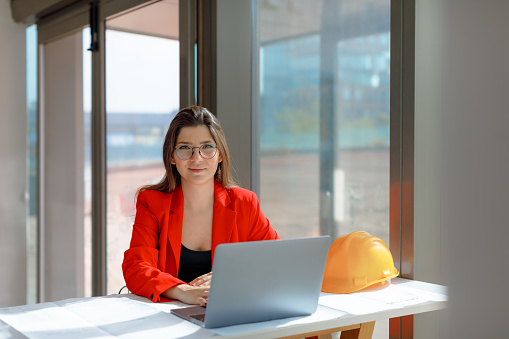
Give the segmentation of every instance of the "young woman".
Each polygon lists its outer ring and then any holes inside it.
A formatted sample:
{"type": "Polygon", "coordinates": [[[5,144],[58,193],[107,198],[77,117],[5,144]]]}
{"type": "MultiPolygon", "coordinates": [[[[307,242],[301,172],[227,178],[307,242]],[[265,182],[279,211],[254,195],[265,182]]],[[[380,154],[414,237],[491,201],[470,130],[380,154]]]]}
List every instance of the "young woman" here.
{"type": "Polygon", "coordinates": [[[156,302],[174,299],[190,304],[206,305],[215,247],[222,243],[280,239],[261,210],[258,199],[253,192],[235,186],[230,171],[230,158],[224,134],[217,118],[203,107],[191,106],[180,111],[172,121],[166,135],[163,150],[163,160],[166,172],[158,184],[145,186],[139,189],[136,204],[137,209],[130,246],[125,253],[122,268],[127,287],[133,293],[144,296],[156,302]]]}

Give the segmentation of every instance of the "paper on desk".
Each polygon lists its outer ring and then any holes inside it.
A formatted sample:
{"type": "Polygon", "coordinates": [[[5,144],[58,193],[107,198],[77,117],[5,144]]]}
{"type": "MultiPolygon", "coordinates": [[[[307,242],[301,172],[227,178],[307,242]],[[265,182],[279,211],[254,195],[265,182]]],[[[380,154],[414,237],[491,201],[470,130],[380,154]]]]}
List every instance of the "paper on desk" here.
{"type": "Polygon", "coordinates": [[[0,328],[0,334],[20,332],[24,337],[35,338],[63,338],[67,339],[82,338],[138,338],[143,337],[150,338],[154,337],[175,338],[199,333],[204,330],[199,327],[170,315],[167,310],[162,311],[159,305],[138,296],[111,295],[105,297],[83,298],[73,298],[51,303],[45,303],[0,309],[0,324],[4,322],[11,327],[0,328]]]}
{"type": "Polygon", "coordinates": [[[396,285],[389,285],[381,289],[374,291],[366,290],[355,293],[356,296],[379,302],[397,307],[403,307],[417,304],[425,302],[430,300],[429,296],[426,295],[417,290],[412,291],[401,287],[396,285]]]}
{"type": "Polygon", "coordinates": [[[0,309],[0,319],[27,337],[32,338],[63,338],[67,339],[92,337],[95,338],[114,338],[104,331],[94,326],[84,319],[53,303],[40,303],[42,304],[20,306],[0,309]]]}
{"type": "Polygon", "coordinates": [[[145,298],[128,295],[113,295],[111,296],[91,298],[85,300],[77,299],[64,300],[58,303],[64,308],[80,317],[86,318],[91,323],[108,333],[121,338],[138,338],[142,337],[149,338],[155,337],[174,338],[195,334],[200,328],[187,321],[182,321],[175,317],[168,314],[169,310],[162,310],[166,305],[153,303],[145,298]]]}
{"type": "Polygon", "coordinates": [[[388,284],[380,288],[373,289],[369,289],[350,294],[340,294],[322,293],[319,303],[322,305],[347,312],[353,314],[366,314],[378,312],[386,310],[400,308],[411,305],[423,303],[430,300],[439,301],[446,300],[446,296],[439,294],[401,286],[397,285],[388,284]]]}
{"type": "Polygon", "coordinates": [[[399,307],[374,300],[365,299],[351,294],[333,294],[325,293],[320,297],[319,304],[325,306],[338,310],[357,315],[373,313],[397,308],[399,307]]]}
{"type": "Polygon", "coordinates": [[[19,339],[25,339],[26,337],[18,331],[8,324],[1,320],[0,321],[0,338],[19,339]]]}
{"type": "Polygon", "coordinates": [[[117,322],[128,322],[140,318],[150,316],[161,311],[147,305],[137,302],[125,297],[118,297],[114,298],[108,297],[93,297],[95,298],[77,299],[68,299],[57,302],[56,304],[73,313],[80,317],[85,318],[93,324],[99,326],[117,322]]]}
{"type": "Polygon", "coordinates": [[[420,296],[431,301],[447,301],[448,299],[447,295],[445,294],[435,293],[430,291],[426,291],[414,288],[410,286],[406,286],[403,284],[397,284],[399,285],[394,285],[396,286],[400,289],[404,291],[405,290],[409,292],[420,296]]]}
{"type": "Polygon", "coordinates": [[[401,286],[402,285],[390,285],[378,291],[370,291],[368,290],[355,293],[360,297],[376,300],[389,304],[403,307],[406,306],[419,304],[428,301],[443,301],[447,300],[447,296],[441,294],[420,290],[414,288],[401,286]]]}

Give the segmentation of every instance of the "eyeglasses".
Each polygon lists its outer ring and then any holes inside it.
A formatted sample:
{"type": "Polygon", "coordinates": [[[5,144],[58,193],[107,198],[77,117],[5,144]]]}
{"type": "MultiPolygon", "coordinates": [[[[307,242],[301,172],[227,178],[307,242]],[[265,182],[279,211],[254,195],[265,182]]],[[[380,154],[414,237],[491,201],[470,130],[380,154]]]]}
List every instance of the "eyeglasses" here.
{"type": "Polygon", "coordinates": [[[188,160],[192,157],[194,153],[194,149],[197,148],[199,149],[199,153],[203,159],[210,159],[214,157],[216,155],[218,146],[215,146],[210,144],[206,144],[199,147],[192,147],[187,145],[183,145],[178,147],[175,147],[176,153],[178,158],[182,160],[188,160]]]}

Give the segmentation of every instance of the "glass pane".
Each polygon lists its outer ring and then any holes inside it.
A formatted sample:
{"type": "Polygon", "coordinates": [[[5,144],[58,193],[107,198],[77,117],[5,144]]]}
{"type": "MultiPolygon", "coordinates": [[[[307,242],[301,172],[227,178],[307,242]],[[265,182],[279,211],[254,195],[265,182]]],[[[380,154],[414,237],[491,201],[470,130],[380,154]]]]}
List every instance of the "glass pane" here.
{"type": "MultiPolygon", "coordinates": [[[[329,234],[334,238],[360,229],[380,237],[389,245],[389,182],[390,22],[390,0],[299,1],[289,0],[258,0],[258,12],[260,100],[259,104],[260,146],[260,197],[262,209],[280,235],[285,238],[329,234]]],[[[374,338],[388,337],[388,322],[377,323],[374,338]]]]}
{"type": "Polygon", "coordinates": [[[357,230],[365,230],[388,241],[389,195],[389,122],[390,1],[323,1],[317,2],[273,1],[259,1],[260,49],[260,62],[261,196],[265,211],[282,236],[300,236],[327,233],[335,236],[357,230]],[[302,24],[304,16],[307,24],[302,24]]]}
{"type": "Polygon", "coordinates": [[[388,244],[389,240],[389,186],[390,92],[389,88],[390,78],[389,70],[390,62],[390,39],[389,32],[371,32],[361,37],[354,36],[336,43],[337,52],[335,82],[335,96],[337,100],[335,132],[337,139],[335,145],[335,184],[342,189],[334,193],[344,195],[336,205],[342,214],[335,214],[337,225],[340,234],[363,230],[380,237],[388,244]]]}
{"type": "Polygon", "coordinates": [[[38,238],[37,231],[38,227],[37,210],[38,197],[37,182],[37,175],[38,167],[37,156],[38,138],[39,140],[38,129],[37,104],[38,100],[37,91],[38,87],[37,82],[37,47],[38,43],[37,38],[37,25],[32,25],[26,28],[26,69],[27,74],[26,81],[27,85],[26,89],[27,93],[27,200],[28,199],[26,228],[27,234],[27,303],[30,304],[37,302],[38,294],[38,258],[37,254],[38,250],[38,238]]]}
{"type": "Polygon", "coordinates": [[[92,89],[92,54],[89,50],[91,43],[90,27],[82,29],[83,39],[83,93],[84,99],[83,103],[84,121],[84,234],[85,276],[84,282],[85,296],[92,296],[92,220],[91,222],[92,198],[91,149],[91,111],[92,99],[91,95],[92,89]]]}
{"type": "Polygon", "coordinates": [[[178,6],[176,1],[162,1],[107,21],[106,40],[106,78],[107,146],[107,293],[117,293],[124,284],[121,267],[124,251],[128,248],[135,214],[135,192],[142,185],[158,182],[165,172],[162,163],[162,146],[166,130],[172,118],[179,108],[179,53],[178,30],[178,6]]]}

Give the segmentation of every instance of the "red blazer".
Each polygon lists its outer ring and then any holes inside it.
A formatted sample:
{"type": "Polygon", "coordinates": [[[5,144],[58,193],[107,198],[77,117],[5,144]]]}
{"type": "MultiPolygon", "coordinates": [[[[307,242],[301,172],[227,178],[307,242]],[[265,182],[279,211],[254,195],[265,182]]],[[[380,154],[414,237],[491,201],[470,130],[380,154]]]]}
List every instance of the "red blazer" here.
{"type": "MultiPolygon", "coordinates": [[[[167,194],[152,190],[142,191],[138,196],[136,206],[137,210],[129,249],[125,251],[122,267],[127,288],[133,293],[146,297],[155,302],[170,300],[159,295],[174,286],[185,283],[177,278],[180,258],[183,212],[183,195],[180,185],[173,193],[167,194]]],[[[217,244],[250,241],[279,239],[278,235],[262,212],[256,195],[251,191],[237,187],[226,189],[220,184],[215,182],[212,234],[212,262],[217,244]]]]}

